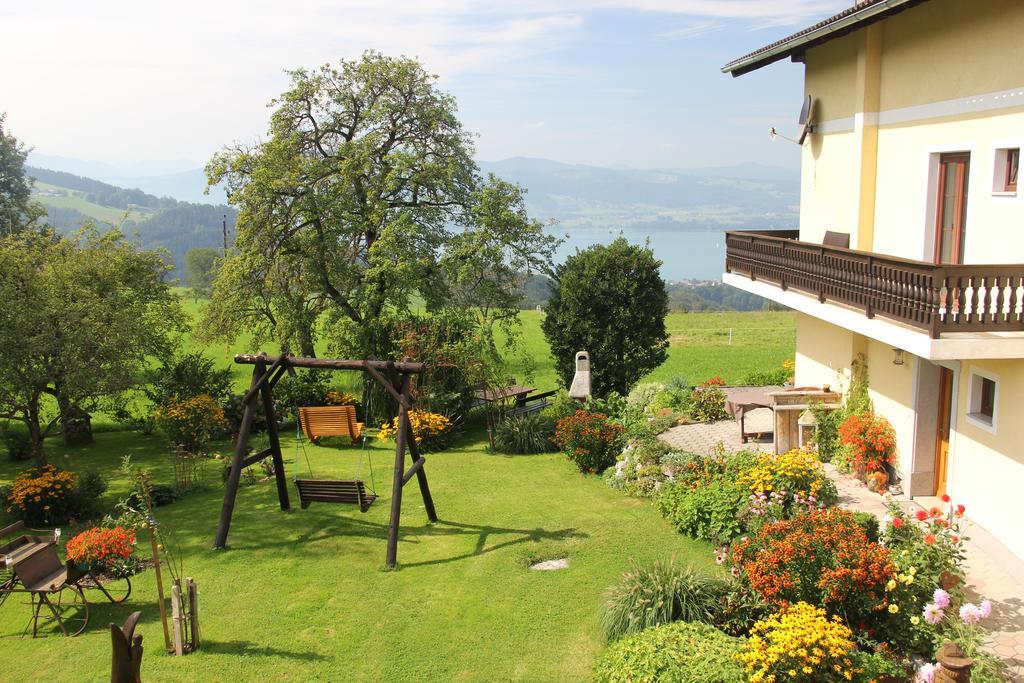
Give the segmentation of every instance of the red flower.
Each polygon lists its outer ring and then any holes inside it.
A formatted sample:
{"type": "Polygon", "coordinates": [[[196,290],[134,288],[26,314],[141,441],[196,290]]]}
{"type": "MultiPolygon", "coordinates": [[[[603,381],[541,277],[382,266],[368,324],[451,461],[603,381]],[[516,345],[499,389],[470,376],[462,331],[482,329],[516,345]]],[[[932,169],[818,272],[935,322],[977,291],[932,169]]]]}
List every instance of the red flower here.
{"type": "Polygon", "coordinates": [[[937,507],[932,507],[929,512],[932,517],[937,518],[942,516],[942,511],[937,507]]]}
{"type": "Polygon", "coordinates": [[[946,503],[950,503],[951,499],[947,494],[943,494],[941,497],[942,502],[946,503]]]}
{"type": "Polygon", "coordinates": [[[923,540],[926,545],[930,545],[934,544],[936,540],[934,535],[930,534],[926,534],[923,538],[923,540]]]}
{"type": "Polygon", "coordinates": [[[950,537],[952,542],[955,543],[959,542],[959,537],[955,535],[951,535],[951,537],[950,537]]]}
{"type": "Polygon", "coordinates": [[[956,515],[959,517],[963,515],[965,511],[965,507],[963,504],[959,504],[956,508],[956,515]]]}
{"type": "Polygon", "coordinates": [[[902,518],[897,517],[891,521],[894,528],[898,529],[902,527],[904,523],[902,518]]]}
{"type": "Polygon", "coordinates": [[[919,510],[916,514],[916,518],[920,521],[925,521],[928,519],[928,515],[925,511],[921,510],[919,510]]]}

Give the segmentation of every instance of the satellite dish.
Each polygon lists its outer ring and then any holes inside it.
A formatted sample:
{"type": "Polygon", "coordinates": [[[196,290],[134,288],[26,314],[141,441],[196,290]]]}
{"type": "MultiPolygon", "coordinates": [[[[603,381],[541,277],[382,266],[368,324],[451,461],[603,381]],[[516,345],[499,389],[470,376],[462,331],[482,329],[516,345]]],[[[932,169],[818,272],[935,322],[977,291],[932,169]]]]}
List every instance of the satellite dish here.
{"type": "Polygon", "coordinates": [[[798,124],[799,122],[798,136],[797,140],[798,144],[803,145],[808,135],[815,131],[815,125],[810,121],[813,105],[813,101],[811,96],[807,95],[804,101],[800,114],[798,124]]]}

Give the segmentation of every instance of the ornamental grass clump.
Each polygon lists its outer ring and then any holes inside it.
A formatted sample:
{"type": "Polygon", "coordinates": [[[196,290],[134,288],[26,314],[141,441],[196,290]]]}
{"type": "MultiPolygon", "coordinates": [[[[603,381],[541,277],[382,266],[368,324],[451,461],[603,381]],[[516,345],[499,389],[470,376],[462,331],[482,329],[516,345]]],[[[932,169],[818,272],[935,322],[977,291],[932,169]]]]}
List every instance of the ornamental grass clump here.
{"type": "Polygon", "coordinates": [[[801,601],[783,608],[777,613],[755,624],[744,646],[740,657],[750,683],[767,683],[776,681],[817,683],[854,680],[859,671],[855,662],[855,645],[853,633],[838,616],[828,617],[825,610],[801,601]]]}
{"type": "Polygon", "coordinates": [[[618,584],[609,589],[602,619],[602,625],[608,640],[615,640],[626,634],[644,630],[651,627],[676,621],[711,621],[728,587],[725,582],[696,572],[691,568],[677,565],[673,559],[667,562],[655,562],[646,568],[634,562],[630,570],[623,574],[618,584]]]}
{"type": "Polygon", "coordinates": [[[598,660],[593,673],[594,683],[742,683],[746,680],[739,659],[742,641],[726,635],[708,624],[677,622],[659,626],[628,635],[611,645],[598,660]]]}
{"type": "Polygon", "coordinates": [[[755,534],[736,543],[732,549],[732,561],[766,602],[780,606],[802,601],[828,609],[830,613],[844,615],[853,624],[889,607],[887,585],[896,575],[896,569],[890,558],[888,549],[868,540],[865,530],[848,511],[835,509],[816,511],[767,525],[755,534]]]}
{"type": "Polygon", "coordinates": [[[558,421],[553,441],[578,468],[582,473],[596,473],[604,470],[615,463],[616,456],[620,448],[620,438],[624,431],[623,427],[609,420],[606,414],[598,412],[590,412],[580,409],[573,414],[558,421]]]}

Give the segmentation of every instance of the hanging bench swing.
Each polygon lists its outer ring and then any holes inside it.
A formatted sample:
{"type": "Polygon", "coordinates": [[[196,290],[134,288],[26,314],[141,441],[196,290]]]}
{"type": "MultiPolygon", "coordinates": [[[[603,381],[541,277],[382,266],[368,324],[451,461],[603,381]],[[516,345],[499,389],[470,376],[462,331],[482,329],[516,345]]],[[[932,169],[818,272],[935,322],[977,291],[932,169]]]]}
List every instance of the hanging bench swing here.
{"type": "MultiPolygon", "coordinates": [[[[377,498],[373,476],[372,460],[366,452],[367,436],[363,429],[363,424],[355,422],[355,406],[327,406],[323,407],[298,407],[294,443],[294,481],[299,496],[301,508],[306,510],[312,502],[319,502],[358,505],[360,512],[365,513],[377,498]],[[323,436],[349,436],[354,444],[361,438],[360,454],[355,478],[347,480],[318,479],[313,474],[303,438],[303,432],[310,442],[316,444],[323,436]],[[298,478],[300,449],[306,462],[309,478],[298,478]],[[364,459],[368,464],[370,483],[368,488],[361,476],[364,459]]],[[[368,398],[366,415],[371,414],[371,405],[368,398]]]]}
{"type": "MultiPolygon", "coordinates": [[[[273,460],[276,488],[281,510],[291,509],[281,447],[274,410],[273,388],[285,373],[294,374],[295,368],[361,371],[381,385],[398,405],[398,425],[395,438],[395,459],[392,480],[390,520],[388,529],[386,566],[392,568],[396,566],[398,535],[404,486],[416,477],[428,519],[432,523],[438,520],[425,472],[425,459],[420,453],[409,424],[409,412],[412,408],[411,378],[424,372],[424,365],[406,359],[401,362],[388,361],[305,358],[288,355],[272,356],[261,354],[236,354],[235,363],[254,365],[251,386],[242,401],[244,411],[234,452],[229,469],[221,515],[214,547],[225,548],[235,505],[242,470],[269,457],[273,460]],[[266,419],[269,447],[250,455],[248,443],[257,410],[262,410],[266,419]],[[408,447],[414,461],[405,468],[405,452],[408,447]]],[[[356,504],[364,513],[377,498],[374,488],[372,464],[366,451],[362,425],[356,422],[353,408],[350,421],[348,411],[335,411],[333,427],[325,421],[316,421],[307,407],[307,420],[298,420],[295,448],[305,448],[301,440],[301,429],[314,442],[334,429],[343,436],[348,435],[354,442],[363,437],[362,448],[356,478],[348,480],[301,479],[296,476],[295,481],[302,509],[315,502],[356,504]],[[360,477],[363,458],[369,463],[370,486],[360,477]],[[344,422],[336,418],[344,413],[344,422]]]]}

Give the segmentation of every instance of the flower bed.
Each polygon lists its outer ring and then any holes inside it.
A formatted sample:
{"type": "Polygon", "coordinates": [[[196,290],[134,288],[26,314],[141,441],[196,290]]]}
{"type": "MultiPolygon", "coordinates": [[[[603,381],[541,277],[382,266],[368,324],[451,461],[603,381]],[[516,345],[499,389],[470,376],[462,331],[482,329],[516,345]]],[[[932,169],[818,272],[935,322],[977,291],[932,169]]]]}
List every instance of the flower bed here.
{"type": "Polygon", "coordinates": [[[575,413],[558,421],[553,441],[583,473],[598,473],[615,463],[615,456],[620,447],[619,441],[624,429],[619,425],[610,421],[604,413],[577,410],[575,413]]]}

